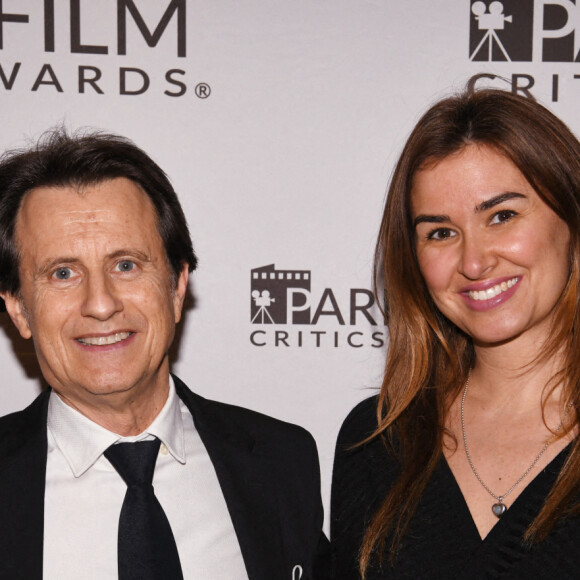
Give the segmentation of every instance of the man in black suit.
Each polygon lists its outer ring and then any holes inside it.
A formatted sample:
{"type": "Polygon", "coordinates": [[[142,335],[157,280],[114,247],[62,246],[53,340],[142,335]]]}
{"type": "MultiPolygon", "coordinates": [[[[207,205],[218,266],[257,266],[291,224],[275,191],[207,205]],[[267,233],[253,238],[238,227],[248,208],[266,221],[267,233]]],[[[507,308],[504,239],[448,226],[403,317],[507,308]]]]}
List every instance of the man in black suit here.
{"type": "Polygon", "coordinates": [[[300,428],[248,410],[204,399],[169,373],[168,350],[181,315],[190,272],[197,266],[186,221],[174,190],[162,170],[141,150],[124,138],[96,133],[74,136],[57,131],[45,137],[34,149],[7,153],[0,163],[0,292],[9,315],[23,337],[33,339],[40,368],[49,387],[26,409],[0,419],[0,579],[147,579],[306,580],[318,577],[315,567],[325,549],[316,447],[310,435],[300,428]]]}

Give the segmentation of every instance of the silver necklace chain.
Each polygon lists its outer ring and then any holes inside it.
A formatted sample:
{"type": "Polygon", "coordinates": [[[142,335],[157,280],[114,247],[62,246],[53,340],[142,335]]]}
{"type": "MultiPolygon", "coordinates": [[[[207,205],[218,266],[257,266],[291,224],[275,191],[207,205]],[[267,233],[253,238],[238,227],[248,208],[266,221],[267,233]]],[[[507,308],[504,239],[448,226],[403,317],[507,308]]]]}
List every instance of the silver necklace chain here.
{"type": "Polygon", "coordinates": [[[492,512],[499,518],[504,514],[507,508],[503,502],[506,497],[522,482],[535,466],[547,449],[552,441],[552,438],[547,441],[531,464],[526,470],[508,490],[501,496],[496,495],[486,484],[480,476],[473,463],[469,452],[466,433],[464,415],[464,405],[468,389],[470,379],[471,371],[470,371],[466,382],[461,401],[461,423],[464,446],[468,462],[473,473],[484,489],[498,502],[492,506],[492,512]]]}

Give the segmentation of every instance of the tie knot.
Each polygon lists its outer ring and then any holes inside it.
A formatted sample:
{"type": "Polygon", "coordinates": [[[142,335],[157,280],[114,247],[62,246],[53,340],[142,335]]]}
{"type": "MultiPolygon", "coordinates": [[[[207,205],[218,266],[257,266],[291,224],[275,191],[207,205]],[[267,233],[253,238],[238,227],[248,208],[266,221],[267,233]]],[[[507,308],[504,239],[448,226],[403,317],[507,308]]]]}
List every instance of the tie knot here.
{"type": "Polygon", "coordinates": [[[158,438],[151,441],[143,441],[132,443],[121,443],[112,445],[106,450],[104,454],[128,486],[137,485],[151,485],[156,462],[161,442],[158,438]]]}

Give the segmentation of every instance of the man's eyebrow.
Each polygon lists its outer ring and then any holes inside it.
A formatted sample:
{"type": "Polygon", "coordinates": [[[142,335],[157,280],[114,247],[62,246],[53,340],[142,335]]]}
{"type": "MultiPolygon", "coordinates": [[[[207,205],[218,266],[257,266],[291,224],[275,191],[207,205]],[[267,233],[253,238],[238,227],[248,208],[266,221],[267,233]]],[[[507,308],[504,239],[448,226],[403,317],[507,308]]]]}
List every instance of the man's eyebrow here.
{"type": "Polygon", "coordinates": [[[480,212],[488,210],[504,202],[512,199],[521,198],[526,198],[526,196],[520,193],[514,192],[505,192],[489,199],[485,201],[480,204],[475,208],[476,212],[480,212]]]}
{"type": "Polygon", "coordinates": [[[134,248],[122,248],[106,256],[109,259],[116,259],[122,257],[135,257],[144,262],[151,262],[151,257],[147,254],[134,248]]]}

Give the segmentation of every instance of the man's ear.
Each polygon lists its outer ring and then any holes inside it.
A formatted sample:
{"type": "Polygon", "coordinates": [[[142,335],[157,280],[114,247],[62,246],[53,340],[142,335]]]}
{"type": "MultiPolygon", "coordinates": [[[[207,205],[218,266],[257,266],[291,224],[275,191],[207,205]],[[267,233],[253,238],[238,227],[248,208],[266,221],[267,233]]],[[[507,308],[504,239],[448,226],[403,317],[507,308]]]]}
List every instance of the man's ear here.
{"type": "Polygon", "coordinates": [[[5,303],[6,309],[12,321],[23,338],[27,339],[31,338],[32,334],[28,322],[23,303],[21,298],[9,293],[5,292],[0,294],[5,303]]]}
{"type": "Polygon", "coordinates": [[[173,293],[173,301],[175,322],[178,323],[181,319],[182,310],[187,288],[189,277],[189,268],[188,264],[184,264],[182,269],[177,279],[173,293]]]}

